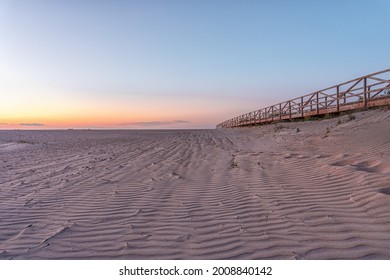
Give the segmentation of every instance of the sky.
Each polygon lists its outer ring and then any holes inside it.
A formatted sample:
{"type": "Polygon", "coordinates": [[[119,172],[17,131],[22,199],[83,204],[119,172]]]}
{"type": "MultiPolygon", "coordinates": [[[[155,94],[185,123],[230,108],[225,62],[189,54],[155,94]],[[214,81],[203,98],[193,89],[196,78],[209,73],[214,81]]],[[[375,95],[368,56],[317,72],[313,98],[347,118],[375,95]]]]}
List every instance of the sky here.
{"type": "Polygon", "coordinates": [[[390,52],[390,0],[354,1],[319,1],[183,0],[179,1],[159,0],[98,1],[52,0],[0,0],[0,129],[110,128],[115,129],[192,128],[214,128],[216,124],[230,118],[367,74],[389,68],[390,52]]]}

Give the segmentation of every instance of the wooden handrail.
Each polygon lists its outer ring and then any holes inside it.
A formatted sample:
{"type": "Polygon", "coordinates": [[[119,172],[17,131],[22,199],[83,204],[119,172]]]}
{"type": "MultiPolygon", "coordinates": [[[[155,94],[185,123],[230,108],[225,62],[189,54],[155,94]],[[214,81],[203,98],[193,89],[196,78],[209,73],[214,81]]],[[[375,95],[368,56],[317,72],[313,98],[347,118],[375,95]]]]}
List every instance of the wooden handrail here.
{"type": "Polygon", "coordinates": [[[386,90],[390,90],[390,69],[386,69],[341,83],[334,86],[330,87],[308,94],[257,110],[239,116],[225,121],[217,125],[217,128],[234,127],[260,124],[305,117],[353,110],[361,108],[386,105],[390,105],[390,93],[382,96],[378,95],[386,90]],[[349,86],[346,90],[341,89],[342,86],[349,86]],[[387,77],[376,77],[379,75],[384,75],[387,77]]]}

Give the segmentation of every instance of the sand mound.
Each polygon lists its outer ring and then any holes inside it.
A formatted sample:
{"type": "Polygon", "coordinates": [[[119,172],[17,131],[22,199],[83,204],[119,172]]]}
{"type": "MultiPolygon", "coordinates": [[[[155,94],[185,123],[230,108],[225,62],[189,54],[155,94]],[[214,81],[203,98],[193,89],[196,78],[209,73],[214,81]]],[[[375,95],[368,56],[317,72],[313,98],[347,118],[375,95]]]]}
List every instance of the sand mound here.
{"type": "Polygon", "coordinates": [[[390,259],[390,111],[369,111],[356,114],[356,119],[350,121],[347,116],[323,121],[292,123],[251,128],[212,130],[136,131],[1,131],[0,136],[2,143],[17,142],[18,138],[32,139],[36,144],[22,149],[0,148],[0,258],[7,259],[279,259],[390,259]]]}

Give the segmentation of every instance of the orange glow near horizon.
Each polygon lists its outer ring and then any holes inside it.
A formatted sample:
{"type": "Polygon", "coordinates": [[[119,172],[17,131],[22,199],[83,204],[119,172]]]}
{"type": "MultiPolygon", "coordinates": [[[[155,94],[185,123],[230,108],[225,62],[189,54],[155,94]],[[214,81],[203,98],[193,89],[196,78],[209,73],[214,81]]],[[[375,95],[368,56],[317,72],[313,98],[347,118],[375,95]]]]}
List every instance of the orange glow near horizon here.
{"type": "Polygon", "coordinates": [[[31,90],[14,90],[4,97],[0,105],[0,129],[56,129],[79,128],[165,128],[200,128],[204,127],[211,128],[221,121],[236,114],[231,109],[240,102],[235,99],[226,99],[221,105],[219,97],[206,94],[202,96],[188,96],[184,98],[176,95],[166,97],[161,95],[147,95],[135,94],[128,96],[109,95],[99,96],[99,94],[67,92],[56,90],[29,89],[31,90]]]}
{"type": "Polygon", "coordinates": [[[200,91],[190,90],[186,92],[178,91],[174,92],[142,91],[141,93],[134,91],[123,93],[76,91],[55,88],[24,85],[7,89],[7,94],[3,95],[0,105],[0,129],[36,129],[99,128],[108,129],[145,128],[212,128],[220,122],[239,114],[262,107],[257,97],[242,99],[237,98],[233,95],[234,91],[229,92],[208,90],[200,91]],[[252,104],[258,104],[255,108],[252,104]]]}
{"type": "Polygon", "coordinates": [[[28,108],[21,106],[13,110],[2,110],[0,117],[0,129],[46,129],[87,128],[123,128],[142,127],[143,123],[147,124],[160,122],[169,126],[167,127],[181,127],[185,128],[213,121],[206,117],[198,116],[189,110],[178,111],[174,108],[162,109],[158,110],[156,107],[150,108],[142,108],[116,104],[116,106],[93,106],[81,105],[69,107],[70,106],[62,106],[51,104],[50,107],[35,106],[28,108]],[[176,126],[172,122],[179,120],[183,122],[178,122],[176,126]]]}

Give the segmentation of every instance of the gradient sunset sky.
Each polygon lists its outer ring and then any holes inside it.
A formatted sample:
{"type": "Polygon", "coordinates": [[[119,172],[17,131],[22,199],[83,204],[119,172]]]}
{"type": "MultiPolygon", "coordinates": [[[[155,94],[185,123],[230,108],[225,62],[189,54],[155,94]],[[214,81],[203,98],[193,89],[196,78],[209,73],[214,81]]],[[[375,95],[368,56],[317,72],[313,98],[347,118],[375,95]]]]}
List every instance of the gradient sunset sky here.
{"type": "Polygon", "coordinates": [[[69,1],[0,0],[0,129],[107,128],[214,128],[216,124],[232,117],[360,76],[388,68],[390,59],[390,0],[356,1],[245,1],[200,1],[147,1],[69,1]]]}

